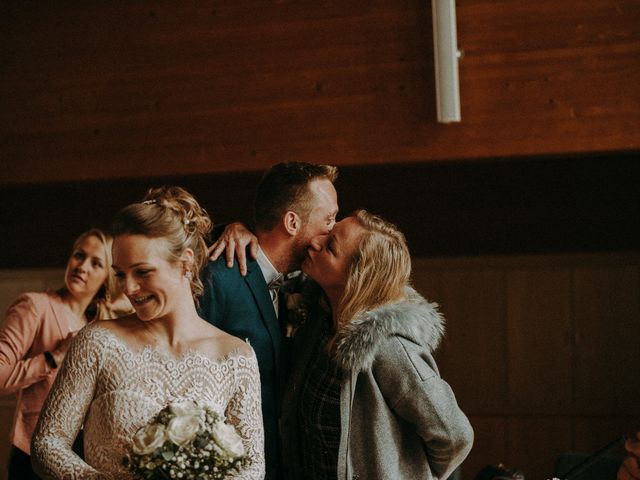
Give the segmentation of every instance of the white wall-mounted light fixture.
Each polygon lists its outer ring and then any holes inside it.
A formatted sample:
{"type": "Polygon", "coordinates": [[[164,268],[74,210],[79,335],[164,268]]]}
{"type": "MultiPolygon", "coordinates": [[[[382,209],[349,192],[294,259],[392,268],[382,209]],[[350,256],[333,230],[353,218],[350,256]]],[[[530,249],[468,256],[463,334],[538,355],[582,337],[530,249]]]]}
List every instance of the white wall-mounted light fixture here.
{"type": "Polygon", "coordinates": [[[460,97],[458,67],[458,62],[461,55],[457,44],[456,13],[455,0],[432,0],[432,9],[434,44],[435,77],[436,91],[437,115],[438,122],[444,123],[461,122],[460,97]]]}

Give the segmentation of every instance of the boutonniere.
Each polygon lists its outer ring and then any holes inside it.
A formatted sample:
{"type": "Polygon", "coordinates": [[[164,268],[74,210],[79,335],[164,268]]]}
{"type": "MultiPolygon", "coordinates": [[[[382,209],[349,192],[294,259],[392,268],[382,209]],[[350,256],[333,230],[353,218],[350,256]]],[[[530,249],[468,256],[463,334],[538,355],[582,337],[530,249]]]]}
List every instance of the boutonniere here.
{"type": "Polygon", "coordinates": [[[300,272],[295,272],[289,276],[282,290],[286,309],[286,316],[285,320],[286,332],[286,337],[289,338],[294,336],[298,328],[306,322],[310,314],[311,301],[308,290],[310,279],[300,272]]]}
{"type": "Polygon", "coordinates": [[[294,336],[297,329],[308,319],[309,313],[308,306],[302,293],[300,292],[284,292],[287,311],[286,326],[286,337],[289,338],[294,336]]]}

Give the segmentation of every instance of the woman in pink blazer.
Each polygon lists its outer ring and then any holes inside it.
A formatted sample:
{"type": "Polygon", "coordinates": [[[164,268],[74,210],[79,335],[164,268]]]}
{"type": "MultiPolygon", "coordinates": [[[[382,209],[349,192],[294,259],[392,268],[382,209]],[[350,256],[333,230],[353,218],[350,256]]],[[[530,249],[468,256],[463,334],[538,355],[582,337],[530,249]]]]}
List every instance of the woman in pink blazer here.
{"type": "Polygon", "coordinates": [[[114,291],[115,283],[111,269],[111,237],[98,229],[93,229],[84,233],[75,241],[71,255],[68,261],[64,278],[64,287],[55,291],[22,294],[8,309],[4,323],[0,330],[0,395],[17,394],[17,403],[10,438],[12,445],[9,462],[9,480],[38,478],[31,469],[30,458],[30,441],[42,406],[73,337],[89,320],[115,317],[111,311],[109,300],[114,291]]]}

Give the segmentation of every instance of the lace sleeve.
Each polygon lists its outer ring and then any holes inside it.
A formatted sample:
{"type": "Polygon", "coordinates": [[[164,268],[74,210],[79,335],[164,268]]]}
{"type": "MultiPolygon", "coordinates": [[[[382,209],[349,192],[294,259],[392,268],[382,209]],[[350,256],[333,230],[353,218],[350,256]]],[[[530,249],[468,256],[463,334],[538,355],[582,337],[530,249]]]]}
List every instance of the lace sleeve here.
{"type": "Polygon", "coordinates": [[[254,352],[249,356],[239,355],[236,371],[236,391],[229,403],[225,414],[228,422],[236,427],[242,438],[248,456],[251,460],[251,464],[233,479],[244,480],[256,480],[263,479],[265,474],[264,443],[264,436],[261,403],[260,379],[257,360],[254,352]]]}
{"type": "Polygon", "coordinates": [[[100,364],[100,344],[92,339],[88,334],[90,326],[83,329],[72,343],[45,403],[34,433],[31,446],[32,463],[37,474],[44,479],[56,478],[75,479],[100,479],[107,478],[86,463],[72,451],[72,444],[80,429],[93,397],[100,364]]]}

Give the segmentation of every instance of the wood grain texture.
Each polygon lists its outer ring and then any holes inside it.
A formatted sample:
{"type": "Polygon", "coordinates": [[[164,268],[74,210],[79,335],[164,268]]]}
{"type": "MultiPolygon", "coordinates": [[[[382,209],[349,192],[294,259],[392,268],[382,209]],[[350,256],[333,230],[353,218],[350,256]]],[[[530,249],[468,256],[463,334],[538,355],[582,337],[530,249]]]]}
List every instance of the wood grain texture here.
{"type": "Polygon", "coordinates": [[[493,465],[504,464],[507,460],[507,422],[504,417],[498,416],[472,416],[468,417],[474,429],[474,445],[469,455],[462,465],[461,469],[462,478],[466,480],[472,480],[481,469],[488,465],[493,465]]]}
{"type": "Polygon", "coordinates": [[[518,468],[525,473],[525,478],[538,479],[547,479],[552,477],[553,470],[556,459],[560,453],[566,452],[572,441],[572,418],[563,418],[526,416],[507,419],[507,464],[513,468],[518,468]]]}
{"type": "Polygon", "coordinates": [[[574,286],[575,336],[579,347],[576,351],[575,404],[577,410],[590,414],[601,414],[612,409],[622,415],[634,413],[640,400],[640,375],[637,367],[640,363],[640,349],[638,344],[640,337],[640,287],[640,272],[637,266],[630,265],[605,268],[579,268],[574,271],[574,286]]]}
{"type": "Polygon", "coordinates": [[[488,416],[506,409],[509,384],[507,374],[508,363],[507,359],[505,278],[503,272],[489,269],[475,270],[470,269],[457,272],[451,271],[444,272],[442,276],[442,296],[437,298],[447,323],[447,333],[439,361],[443,377],[452,386],[463,409],[471,407],[474,414],[482,413],[488,416]]]}
{"type": "Polygon", "coordinates": [[[636,0],[540,0],[458,0],[459,44],[465,54],[460,66],[463,123],[444,126],[436,122],[430,4],[415,0],[296,2],[283,1],[227,0],[216,2],[58,2],[48,5],[33,1],[0,3],[0,183],[15,184],[131,177],[135,178],[259,170],[284,159],[343,165],[384,164],[640,150],[640,10],[636,0]]]}
{"type": "Polygon", "coordinates": [[[512,270],[507,275],[507,334],[509,405],[512,410],[521,414],[532,412],[543,414],[568,414],[572,409],[572,361],[573,355],[571,297],[571,272],[567,269],[533,269],[531,270],[512,270]]]}
{"type": "MultiPolygon", "coordinates": [[[[590,453],[595,452],[609,444],[617,438],[624,436],[631,436],[635,432],[640,431],[640,418],[632,416],[597,416],[595,417],[579,417],[574,420],[573,430],[575,439],[572,449],[577,452],[590,453]]],[[[611,452],[613,454],[622,454],[624,449],[620,448],[611,452]]]]}
{"type": "Polygon", "coordinates": [[[470,480],[484,465],[500,463],[523,470],[527,478],[550,478],[556,461],[563,453],[574,452],[589,455],[619,436],[639,430],[640,385],[637,374],[638,302],[640,287],[638,254],[626,254],[511,256],[421,259],[414,260],[414,283],[422,291],[431,291],[431,301],[439,303],[448,323],[449,331],[437,358],[443,376],[451,385],[461,406],[469,417],[476,433],[474,448],[462,468],[463,479],[470,480]]]}

